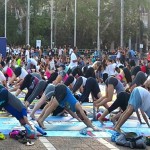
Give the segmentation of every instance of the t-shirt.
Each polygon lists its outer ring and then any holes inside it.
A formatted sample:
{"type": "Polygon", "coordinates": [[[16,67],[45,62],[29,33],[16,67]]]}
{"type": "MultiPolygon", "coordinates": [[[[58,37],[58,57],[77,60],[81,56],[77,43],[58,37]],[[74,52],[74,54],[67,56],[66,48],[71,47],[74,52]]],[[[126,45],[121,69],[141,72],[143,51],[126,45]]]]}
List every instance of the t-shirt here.
{"type": "Polygon", "coordinates": [[[64,99],[60,101],[59,100],[59,104],[63,109],[65,107],[71,110],[71,111],[76,112],[76,108],[74,107],[76,107],[76,103],[78,102],[74,96],[73,96],[71,92],[67,87],[67,93],[64,99]]]}
{"type": "Polygon", "coordinates": [[[58,52],[60,56],[61,54],[62,56],[63,49],[60,48],[58,52]]]}
{"type": "Polygon", "coordinates": [[[53,58],[50,62],[50,70],[55,70],[55,63],[53,58]]]}
{"type": "Polygon", "coordinates": [[[121,54],[119,50],[117,53],[116,59],[117,58],[119,58],[120,60],[121,54]]]}
{"type": "Polygon", "coordinates": [[[71,58],[69,66],[71,69],[75,67],[77,67],[78,63],[76,62],[72,62],[78,59],[77,58],[77,57],[75,53],[73,52],[72,51],[71,58]]]}
{"type": "Polygon", "coordinates": [[[20,57],[17,61],[17,65],[20,66],[21,65],[21,61],[20,57]]]}
{"type": "Polygon", "coordinates": [[[119,94],[121,92],[125,91],[125,89],[123,85],[119,80],[114,77],[109,77],[105,82],[106,86],[108,86],[110,84],[114,86],[114,90],[115,89],[117,94],[119,94]]]}
{"type": "Polygon", "coordinates": [[[6,78],[2,72],[0,70],[0,82],[5,81],[6,81],[6,78]]]}
{"type": "Polygon", "coordinates": [[[132,85],[136,84],[138,86],[143,85],[146,80],[146,76],[145,73],[144,73],[141,71],[139,71],[136,75],[132,83],[130,84],[132,85]]]}
{"type": "Polygon", "coordinates": [[[150,92],[144,88],[140,87],[137,87],[138,90],[140,94],[142,102],[141,107],[141,108],[150,118],[150,92]]]}
{"type": "Polygon", "coordinates": [[[41,75],[38,73],[34,72],[30,74],[35,77],[37,77],[40,81],[42,79],[41,75]]]}
{"type": "Polygon", "coordinates": [[[34,89],[34,87],[38,84],[39,80],[38,78],[30,74],[26,75],[26,76],[23,81],[23,82],[20,87],[20,89],[21,91],[26,88],[29,90],[30,89],[34,89]]]}
{"type": "Polygon", "coordinates": [[[140,70],[141,72],[141,70],[140,66],[137,66],[133,68],[131,72],[131,75],[137,76],[136,75],[140,70]]]}
{"type": "Polygon", "coordinates": [[[32,65],[37,66],[37,62],[34,58],[30,58],[29,62],[30,62],[32,65]]]}
{"type": "Polygon", "coordinates": [[[115,74],[115,65],[113,64],[111,64],[107,66],[107,70],[108,76],[114,76],[115,74]]]}
{"type": "Polygon", "coordinates": [[[6,110],[15,117],[19,120],[23,118],[25,115],[27,118],[27,113],[26,108],[23,104],[19,99],[9,92],[8,91],[8,95],[4,95],[6,96],[7,99],[8,97],[8,102],[6,106],[4,107],[5,109],[6,110]]]}
{"type": "Polygon", "coordinates": [[[30,57],[30,55],[29,50],[27,50],[25,51],[25,55],[27,59],[27,61],[30,57]]]}
{"type": "Polygon", "coordinates": [[[24,79],[25,77],[28,73],[24,68],[21,68],[21,73],[19,77],[21,78],[19,79],[24,79]]]}
{"type": "Polygon", "coordinates": [[[87,80],[88,79],[82,76],[83,83],[82,84],[84,87],[85,85],[87,80]]]}
{"type": "Polygon", "coordinates": [[[8,66],[7,65],[3,68],[3,72],[6,73],[8,66]]]}
{"type": "Polygon", "coordinates": [[[69,50],[69,55],[71,55],[73,51],[73,49],[71,47],[69,50]]]}

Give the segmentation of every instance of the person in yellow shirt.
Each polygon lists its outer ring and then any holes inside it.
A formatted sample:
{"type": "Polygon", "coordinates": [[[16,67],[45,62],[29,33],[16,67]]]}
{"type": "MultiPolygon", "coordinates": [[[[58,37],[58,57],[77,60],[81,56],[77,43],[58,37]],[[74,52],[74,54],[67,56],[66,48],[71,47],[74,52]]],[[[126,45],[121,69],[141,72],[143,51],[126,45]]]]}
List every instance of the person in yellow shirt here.
{"type": "Polygon", "coordinates": [[[16,59],[17,60],[16,62],[18,67],[19,66],[20,68],[21,64],[21,59],[18,55],[16,59]]]}

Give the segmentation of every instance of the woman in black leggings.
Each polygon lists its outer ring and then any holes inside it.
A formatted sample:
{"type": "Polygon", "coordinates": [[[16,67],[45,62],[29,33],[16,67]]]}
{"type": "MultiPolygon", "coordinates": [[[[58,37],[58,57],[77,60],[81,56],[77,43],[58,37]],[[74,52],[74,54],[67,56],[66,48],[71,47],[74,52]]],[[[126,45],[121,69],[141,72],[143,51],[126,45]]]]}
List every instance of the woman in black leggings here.
{"type": "Polygon", "coordinates": [[[84,87],[83,93],[82,94],[80,98],[79,99],[80,102],[88,102],[89,101],[89,97],[90,93],[92,94],[92,98],[94,98],[93,101],[99,99],[101,96],[101,94],[99,86],[95,78],[91,77],[89,78],[88,78],[84,87]]]}
{"type": "MultiPolygon", "coordinates": [[[[130,94],[126,92],[122,92],[118,94],[117,97],[117,98],[111,106],[107,109],[105,111],[98,119],[103,125],[103,118],[105,118],[105,116],[106,116],[119,107],[120,107],[123,112],[125,111],[128,105],[129,97],[130,99],[130,94]]],[[[122,112],[120,112],[113,118],[112,119],[113,122],[120,116],[122,112]]]]}
{"type": "Polygon", "coordinates": [[[23,82],[19,88],[16,93],[16,97],[17,96],[21,93],[21,91],[26,88],[28,89],[28,92],[25,97],[25,106],[28,107],[38,95],[42,94],[42,93],[46,87],[47,85],[46,81],[42,80],[42,79],[40,80],[36,77],[30,74],[27,74],[29,75],[25,75],[27,76],[25,77],[23,82]]]}

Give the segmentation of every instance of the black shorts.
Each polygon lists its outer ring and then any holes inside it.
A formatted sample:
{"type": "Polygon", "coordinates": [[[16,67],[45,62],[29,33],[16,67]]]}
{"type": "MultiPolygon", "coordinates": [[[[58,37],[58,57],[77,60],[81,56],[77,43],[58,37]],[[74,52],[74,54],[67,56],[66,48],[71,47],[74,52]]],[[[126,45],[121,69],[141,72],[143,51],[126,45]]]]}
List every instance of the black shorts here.
{"type": "Polygon", "coordinates": [[[98,99],[98,96],[97,96],[100,91],[100,89],[98,83],[95,78],[91,77],[89,78],[88,78],[84,87],[84,89],[83,93],[79,99],[79,101],[83,102],[87,102],[90,94],[91,93],[94,98],[98,99]]]}

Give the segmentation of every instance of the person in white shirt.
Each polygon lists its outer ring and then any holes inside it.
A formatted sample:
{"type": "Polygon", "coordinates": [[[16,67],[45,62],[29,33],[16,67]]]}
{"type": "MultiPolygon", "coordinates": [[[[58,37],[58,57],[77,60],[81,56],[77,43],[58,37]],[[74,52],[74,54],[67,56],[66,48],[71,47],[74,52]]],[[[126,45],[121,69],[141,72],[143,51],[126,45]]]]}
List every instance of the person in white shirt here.
{"type": "Polygon", "coordinates": [[[7,87],[6,78],[2,72],[1,70],[0,73],[0,82],[3,86],[7,87]]]}
{"type": "Polygon", "coordinates": [[[119,49],[117,52],[117,54],[116,58],[119,59],[121,58],[121,53],[119,49]]]}
{"type": "Polygon", "coordinates": [[[70,57],[71,57],[70,60],[69,68],[71,69],[77,67],[78,65],[78,60],[76,54],[78,50],[76,46],[75,48],[74,46],[73,51],[70,57]]]}
{"type": "Polygon", "coordinates": [[[26,49],[25,53],[26,63],[30,57],[30,53],[28,49],[26,49]]]}
{"type": "Polygon", "coordinates": [[[36,69],[38,62],[37,62],[35,57],[37,56],[33,57],[35,58],[29,58],[27,62],[27,70],[30,69],[31,69],[31,65],[33,65],[32,70],[33,68],[36,69]]]}
{"type": "Polygon", "coordinates": [[[6,53],[9,54],[10,52],[10,48],[7,44],[6,51],[6,53]]]}
{"type": "Polygon", "coordinates": [[[55,70],[56,69],[55,66],[54,57],[52,58],[51,59],[49,63],[50,67],[50,70],[55,70]]]}
{"type": "Polygon", "coordinates": [[[69,55],[71,55],[73,51],[73,49],[71,47],[69,50],[69,55]]]}
{"type": "Polygon", "coordinates": [[[12,92],[18,89],[22,83],[25,77],[28,73],[23,67],[18,67],[16,68],[15,69],[12,77],[9,81],[9,85],[15,84],[15,87],[14,88],[10,90],[12,92]],[[14,84],[15,79],[16,81],[14,84]]]}
{"type": "Polygon", "coordinates": [[[63,50],[60,46],[58,52],[59,57],[60,56],[62,56],[63,52],[63,50]]]}
{"type": "Polygon", "coordinates": [[[107,62],[107,70],[108,76],[115,76],[116,72],[115,71],[116,66],[113,62],[113,61],[109,59],[107,62]]]}

